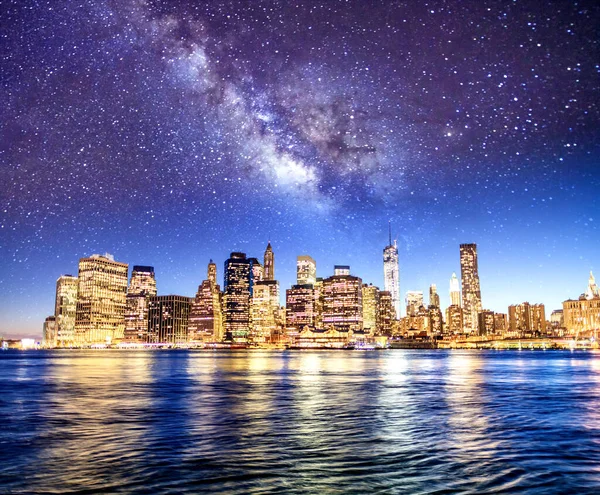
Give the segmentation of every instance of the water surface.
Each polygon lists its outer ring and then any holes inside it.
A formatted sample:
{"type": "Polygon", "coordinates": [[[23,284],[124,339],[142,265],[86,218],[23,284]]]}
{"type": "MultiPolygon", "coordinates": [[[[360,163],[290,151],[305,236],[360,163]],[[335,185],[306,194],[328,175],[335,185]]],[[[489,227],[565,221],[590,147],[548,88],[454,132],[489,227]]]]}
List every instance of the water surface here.
{"type": "Polygon", "coordinates": [[[525,493],[529,494],[600,493],[600,353],[553,351],[425,351],[392,350],[377,352],[341,351],[210,352],[188,351],[0,351],[0,493],[352,493],[525,493]]]}

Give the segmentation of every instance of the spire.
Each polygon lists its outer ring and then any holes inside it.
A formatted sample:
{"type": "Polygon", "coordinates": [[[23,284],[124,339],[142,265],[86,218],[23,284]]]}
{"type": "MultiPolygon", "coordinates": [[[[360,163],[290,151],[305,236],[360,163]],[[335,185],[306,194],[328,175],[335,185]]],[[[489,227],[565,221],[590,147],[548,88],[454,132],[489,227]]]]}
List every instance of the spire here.
{"type": "Polygon", "coordinates": [[[391,226],[391,221],[390,219],[388,223],[389,225],[389,243],[390,247],[392,245],[392,241],[391,226]]]}
{"type": "Polygon", "coordinates": [[[275,280],[274,273],[274,254],[269,240],[266,250],[264,254],[264,280],[275,280]]]}

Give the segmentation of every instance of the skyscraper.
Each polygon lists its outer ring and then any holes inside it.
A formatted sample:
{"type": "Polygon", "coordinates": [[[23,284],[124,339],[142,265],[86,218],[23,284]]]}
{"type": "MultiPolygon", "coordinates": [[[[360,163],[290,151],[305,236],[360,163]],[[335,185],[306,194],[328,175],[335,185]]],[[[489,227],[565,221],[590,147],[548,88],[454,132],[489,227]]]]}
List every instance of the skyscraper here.
{"type": "Polygon", "coordinates": [[[264,280],[275,280],[274,267],[274,254],[270,243],[269,241],[264,254],[264,280]]]}
{"type": "Polygon", "coordinates": [[[424,300],[422,291],[406,291],[406,308],[407,316],[416,316],[420,308],[424,306],[424,300]]]}
{"type": "Polygon", "coordinates": [[[102,256],[96,254],[86,258],[80,259],[75,327],[75,340],[79,345],[112,343],[122,339],[124,335],[127,286],[128,264],[116,262],[112,256],[108,254],[102,256]]]}
{"type": "Polygon", "coordinates": [[[315,318],[316,314],[316,298],[314,286],[311,284],[296,284],[286,291],[286,327],[290,330],[299,331],[306,327],[314,327],[316,323],[315,318]]]}
{"type": "Polygon", "coordinates": [[[190,340],[194,342],[220,342],[223,338],[222,307],[222,297],[219,286],[216,282],[217,278],[217,271],[216,264],[210,259],[207,271],[207,279],[202,282],[199,286],[190,311],[188,329],[190,336],[190,340]]]}
{"type": "Polygon", "coordinates": [[[437,289],[436,284],[432,284],[430,285],[429,294],[429,306],[434,306],[432,307],[439,308],[440,306],[440,298],[438,292],[437,294],[437,289]]]}
{"type": "Polygon", "coordinates": [[[305,285],[309,284],[314,285],[316,282],[316,264],[315,260],[311,257],[307,255],[297,256],[297,285],[305,285]]]}
{"type": "Polygon", "coordinates": [[[377,322],[377,333],[381,335],[392,336],[394,331],[395,311],[392,302],[392,295],[387,291],[380,291],[378,299],[377,322]]]}
{"type": "Polygon", "coordinates": [[[461,269],[463,320],[464,328],[465,333],[469,333],[474,334],[478,333],[478,315],[482,308],[481,299],[480,282],[478,272],[477,249],[476,244],[460,244],[460,261],[461,269]]]}
{"type": "Polygon", "coordinates": [[[460,288],[458,279],[455,273],[452,273],[452,276],[450,280],[450,297],[451,305],[456,306],[461,306],[460,288]]]}
{"type": "Polygon", "coordinates": [[[149,299],[148,322],[148,341],[152,343],[158,343],[181,344],[188,342],[189,338],[188,326],[190,310],[193,298],[176,295],[165,295],[163,296],[151,296],[149,299]]]}
{"type": "Polygon", "coordinates": [[[56,343],[57,347],[65,347],[72,346],[75,342],[75,326],[77,303],[78,279],[71,275],[63,275],[57,279],[56,288],[55,311],[56,343]]]}
{"type": "Polygon", "coordinates": [[[395,318],[401,318],[401,306],[400,287],[398,253],[396,240],[392,245],[391,226],[390,222],[389,231],[389,245],[385,247],[383,251],[384,271],[384,289],[391,294],[393,307],[395,311],[395,318]]]}
{"type": "Polygon", "coordinates": [[[377,329],[379,302],[379,290],[376,286],[364,284],[362,288],[362,298],[363,320],[363,329],[367,332],[372,334],[376,333],[377,329]]]}
{"type": "Polygon", "coordinates": [[[131,342],[147,342],[148,320],[148,298],[157,294],[156,282],[154,268],[150,266],[134,266],[133,268],[126,299],[125,327],[124,336],[124,340],[131,342]]]}
{"type": "Polygon", "coordinates": [[[323,281],[323,325],[325,329],[333,329],[344,332],[351,331],[362,330],[363,319],[362,312],[362,280],[358,277],[350,275],[334,275],[324,280],[323,281]]]}
{"type": "Polygon", "coordinates": [[[262,281],[256,281],[253,286],[253,293],[251,298],[250,311],[250,332],[248,338],[249,342],[262,344],[271,342],[271,336],[277,331],[277,316],[279,308],[279,285],[277,280],[264,280],[262,281]]]}
{"type": "Polygon", "coordinates": [[[250,299],[252,295],[254,279],[253,278],[253,264],[252,260],[247,258],[245,253],[237,252],[232,252],[229,259],[225,260],[224,287],[224,308],[223,312],[224,320],[224,329],[226,334],[226,338],[234,341],[243,343],[247,342],[250,319],[250,299]]]}

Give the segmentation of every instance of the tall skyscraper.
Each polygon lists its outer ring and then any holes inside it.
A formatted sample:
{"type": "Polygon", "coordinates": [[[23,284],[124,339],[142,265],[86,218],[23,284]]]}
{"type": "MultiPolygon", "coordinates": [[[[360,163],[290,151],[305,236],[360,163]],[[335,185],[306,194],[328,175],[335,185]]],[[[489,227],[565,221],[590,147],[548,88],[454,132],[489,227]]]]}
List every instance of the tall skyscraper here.
{"type": "Polygon", "coordinates": [[[56,346],[61,347],[68,347],[74,345],[75,341],[75,326],[77,303],[78,279],[71,275],[63,275],[57,279],[56,288],[55,311],[56,346]]]}
{"type": "Polygon", "coordinates": [[[229,259],[225,260],[224,287],[224,308],[223,312],[224,320],[224,329],[226,334],[226,338],[235,342],[246,343],[248,337],[250,318],[250,300],[253,290],[253,264],[252,260],[247,258],[245,253],[237,252],[232,252],[229,259]]]}
{"type": "Polygon", "coordinates": [[[157,343],[180,344],[187,343],[189,339],[189,333],[188,329],[189,315],[193,299],[188,297],[177,295],[166,295],[162,296],[150,296],[149,301],[148,328],[148,341],[152,343],[157,343]]]}
{"type": "Polygon", "coordinates": [[[362,330],[363,321],[362,310],[362,280],[358,277],[350,275],[335,275],[323,280],[323,325],[326,330],[331,328],[342,332],[362,330]]]}
{"type": "Polygon", "coordinates": [[[432,284],[430,285],[429,294],[429,306],[432,306],[438,308],[440,307],[440,298],[438,292],[437,294],[437,289],[436,284],[432,284]]]}
{"type": "Polygon", "coordinates": [[[279,307],[279,283],[275,280],[265,280],[261,281],[256,281],[253,286],[253,293],[251,298],[250,311],[250,330],[248,338],[249,342],[260,344],[271,342],[271,337],[276,333],[277,327],[277,319],[279,307]]]}
{"type": "Polygon", "coordinates": [[[216,264],[210,259],[207,271],[207,279],[203,281],[199,287],[195,297],[190,311],[188,329],[190,336],[190,340],[194,342],[220,342],[223,338],[222,305],[222,297],[219,285],[216,283],[217,279],[217,271],[216,264]]]}
{"type": "Polygon", "coordinates": [[[124,340],[130,342],[147,342],[148,322],[148,302],[150,297],[157,294],[156,282],[154,268],[150,266],[134,266],[133,268],[126,299],[125,327],[124,336],[124,340]]]}
{"type": "Polygon", "coordinates": [[[315,260],[311,257],[307,255],[297,256],[297,285],[308,285],[306,284],[314,285],[316,282],[316,264],[315,260]]]}
{"type": "Polygon", "coordinates": [[[377,333],[381,335],[392,336],[394,331],[395,315],[391,294],[387,291],[380,291],[378,300],[377,323],[377,333]]]}
{"type": "Polygon", "coordinates": [[[264,280],[275,280],[274,265],[274,254],[270,243],[269,241],[264,254],[264,280]]]}
{"type": "Polygon", "coordinates": [[[391,294],[393,307],[395,311],[395,318],[401,318],[401,305],[400,288],[398,250],[396,240],[392,245],[391,226],[390,222],[389,231],[389,244],[383,249],[384,273],[384,289],[391,294]]]}
{"type": "Polygon", "coordinates": [[[373,334],[376,333],[377,329],[379,302],[379,288],[370,284],[364,284],[362,288],[362,298],[363,320],[363,328],[365,332],[373,334]]]}
{"type": "Polygon", "coordinates": [[[460,306],[461,304],[460,290],[459,281],[455,273],[452,273],[452,276],[450,280],[450,297],[451,305],[456,306],[460,306]]]}
{"type": "Polygon", "coordinates": [[[82,258],[79,262],[79,268],[77,302],[75,326],[75,339],[78,345],[113,343],[122,339],[124,335],[127,286],[128,264],[116,262],[110,254],[104,255],[93,255],[88,258],[82,258]]]}
{"type": "Polygon", "coordinates": [[[469,333],[474,334],[478,333],[478,315],[482,308],[481,298],[480,283],[478,272],[477,247],[476,244],[460,244],[460,259],[462,287],[462,293],[463,321],[465,333],[469,333]]]}

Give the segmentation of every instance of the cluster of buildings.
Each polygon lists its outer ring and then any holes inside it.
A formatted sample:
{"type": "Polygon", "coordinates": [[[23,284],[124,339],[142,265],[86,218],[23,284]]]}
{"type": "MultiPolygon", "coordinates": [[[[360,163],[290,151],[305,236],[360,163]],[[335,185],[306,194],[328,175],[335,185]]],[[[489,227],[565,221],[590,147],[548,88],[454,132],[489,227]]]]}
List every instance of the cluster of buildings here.
{"type": "Polygon", "coordinates": [[[352,274],[349,266],[337,265],[329,277],[317,277],[317,263],[308,255],[297,256],[297,282],[285,291],[285,306],[280,306],[280,286],[275,277],[275,258],[271,243],[267,245],[262,262],[241,252],[233,252],[224,264],[223,288],[217,283],[217,266],[210,260],[205,280],[201,282],[194,297],[179,295],[158,295],[154,267],[134,265],[128,280],[128,265],[114,260],[110,255],[94,255],[80,260],[78,276],[64,275],[58,278],[56,288],[55,312],[44,321],[44,344],[48,347],[80,347],[114,345],[188,345],[340,347],[363,342],[384,345],[389,339],[448,340],[463,338],[502,339],[553,336],[591,337],[600,329],[600,293],[591,273],[587,292],[577,300],[564,301],[562,310],[554,311],[548,322],[543,304],[522,303],[510,306],[507,313],[497,313],[483,308],[478,270],[477,248],[475,244],[460,244],[461,280],[453,273],[450,282],[450,304],[443,312],[436,284],[430,285],[427,304],[422,291],[407,291],[403,307],[401,301],[397,243],[391,237],[383,251],[384,291],[352,274]]]}

